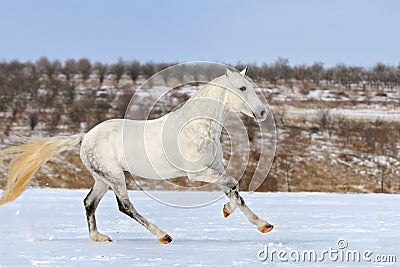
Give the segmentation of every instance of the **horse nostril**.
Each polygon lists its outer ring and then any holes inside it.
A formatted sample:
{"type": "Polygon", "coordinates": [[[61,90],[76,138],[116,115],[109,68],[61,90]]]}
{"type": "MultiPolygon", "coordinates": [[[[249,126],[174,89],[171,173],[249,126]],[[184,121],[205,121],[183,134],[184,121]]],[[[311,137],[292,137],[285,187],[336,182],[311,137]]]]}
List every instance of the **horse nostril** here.
{"type": "Polygon", "coordinates": [[[263,117],[266,115],[266,111],[263,110],[263,112],[262,110],[260,114],[262,118],[263,117]]]}

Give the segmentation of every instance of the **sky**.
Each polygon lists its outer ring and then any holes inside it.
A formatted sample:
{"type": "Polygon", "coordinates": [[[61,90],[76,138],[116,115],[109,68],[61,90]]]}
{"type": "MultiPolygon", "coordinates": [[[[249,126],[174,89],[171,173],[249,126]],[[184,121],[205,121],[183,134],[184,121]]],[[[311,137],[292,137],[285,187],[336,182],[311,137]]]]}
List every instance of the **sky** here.
{"type": "Polygon", "coordinates": [[[17,59],[21,61],[34,61],[42,56],[63,61],[69,58],[78,59],[84,57],[109,64],[119,59],[162,62],[213,61],[228,63],[272,63],[279,57],[288,58],[291,65],[323,62],[327,66],[333,66],[338,63],[368,67],[378,62],[395,65],[400,64],[400,1],[392,0],[255,0],[250,1],[228,0],[147,0],[135,1],[121,0],[117,1],[107,0],[0,0],[0,61],[17,59]]]}

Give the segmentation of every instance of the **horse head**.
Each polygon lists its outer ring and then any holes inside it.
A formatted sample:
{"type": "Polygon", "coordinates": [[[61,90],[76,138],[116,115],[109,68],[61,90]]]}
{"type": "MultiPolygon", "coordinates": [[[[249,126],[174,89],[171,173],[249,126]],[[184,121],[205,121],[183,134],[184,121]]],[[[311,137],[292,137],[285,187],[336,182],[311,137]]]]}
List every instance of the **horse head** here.
{"type": "Polygon", "coordinates": [[[266,119],[268,114],[265,106],[261,100],[257,95],[255,90],[256,86],[246,75],[248,67],[247,67],[240,72],[234,72],[227,68],[222,80],[223,82],[223,86],[227,89],[226,92],[225,104],[227,104],[231,109],[235,111],[239,111],[245,114],[250,117],[253,117],[256,121],[260,122],[266,119]]]}

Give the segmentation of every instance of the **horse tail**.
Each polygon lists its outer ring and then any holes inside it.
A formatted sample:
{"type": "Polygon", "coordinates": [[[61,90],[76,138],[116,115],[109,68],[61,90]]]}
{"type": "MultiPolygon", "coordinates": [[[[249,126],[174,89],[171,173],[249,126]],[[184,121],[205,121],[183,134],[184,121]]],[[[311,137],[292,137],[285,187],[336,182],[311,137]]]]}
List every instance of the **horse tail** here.
{"type": "Polygon", "coordinates": [[[6,157],[12,158],[9,167],[6,187],[0,200],[0,205],[10,202],[19,197],[26,188],[29,182],[33,176],[50,158],[72,146],[78,145],[82,141],[83,135],[75,135],[71,136],[62,136],[50,138],[39,139],[35,139],[21,136],[17,136],[22,143],[21,145],[11,146],[0,152],[0,161],[6,157]]]}

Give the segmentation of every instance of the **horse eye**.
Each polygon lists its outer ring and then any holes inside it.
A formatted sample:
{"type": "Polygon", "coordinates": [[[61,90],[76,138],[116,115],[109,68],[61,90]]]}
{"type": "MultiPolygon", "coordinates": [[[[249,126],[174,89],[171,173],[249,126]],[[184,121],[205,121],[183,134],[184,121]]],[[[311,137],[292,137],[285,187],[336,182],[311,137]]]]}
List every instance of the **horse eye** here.
{"type": "Polygon", "coordinates": [[[243,86],[238,89],[241,91],[245,91],[247,88],[244,86],[243,86]]]}

